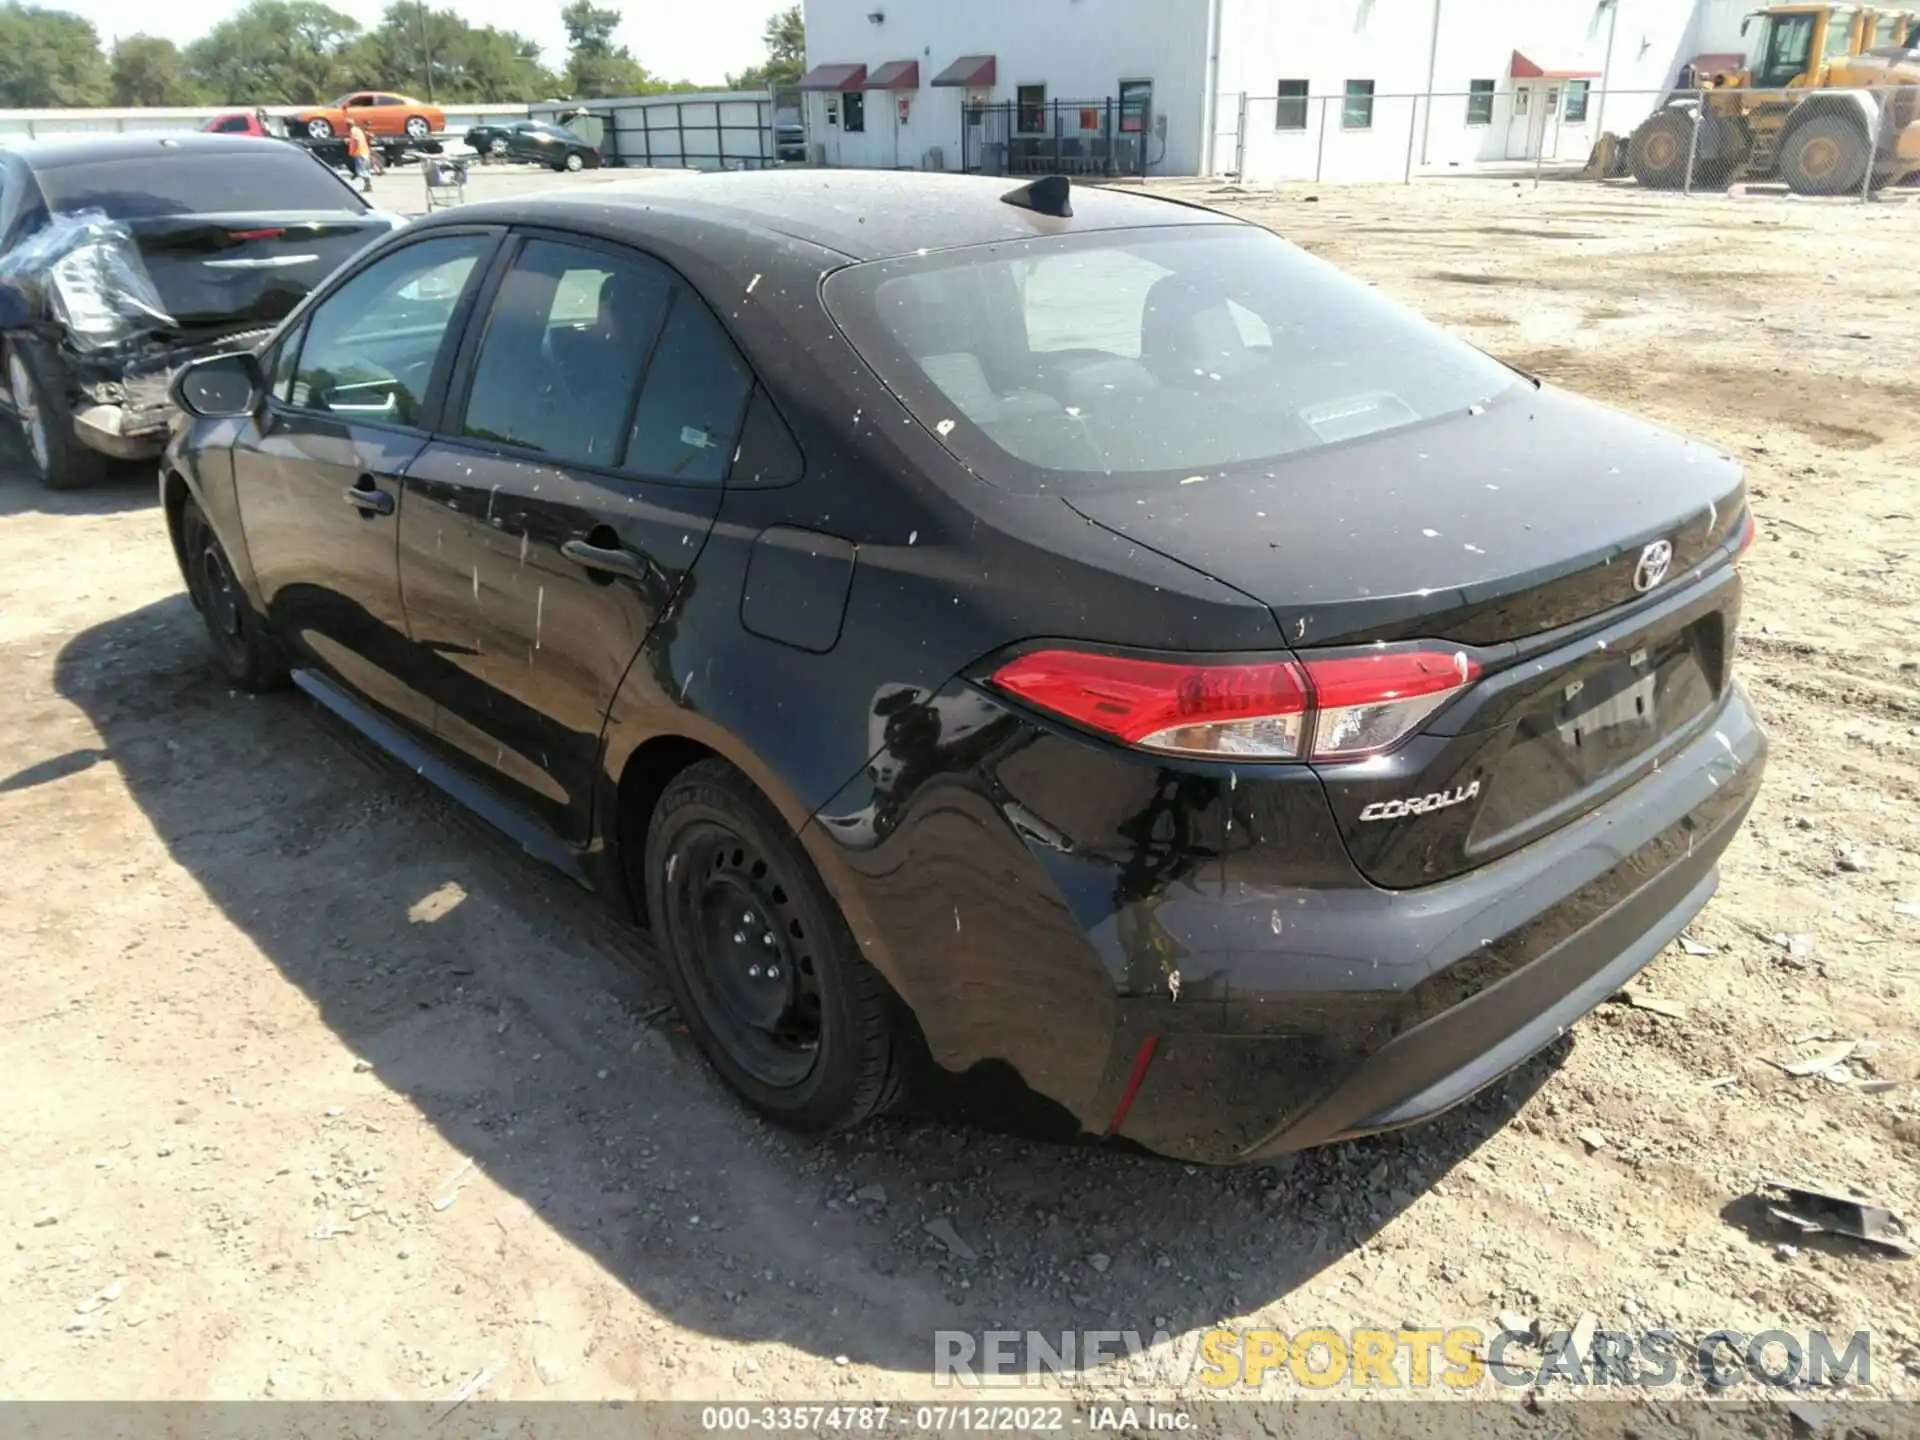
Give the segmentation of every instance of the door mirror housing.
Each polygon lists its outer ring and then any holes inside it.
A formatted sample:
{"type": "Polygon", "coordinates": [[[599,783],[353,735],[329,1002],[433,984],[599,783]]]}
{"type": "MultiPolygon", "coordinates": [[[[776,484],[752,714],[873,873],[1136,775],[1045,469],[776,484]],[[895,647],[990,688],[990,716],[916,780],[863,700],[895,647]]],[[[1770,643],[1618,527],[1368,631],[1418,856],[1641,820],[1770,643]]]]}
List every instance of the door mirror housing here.
{"type": "Polygon", "coordinates": [[[233,418],[252,414],[258,408],[264,389],[263,377],[256,357],[252,353],[240,352],[214,356],[188,364],[174,378],[169,391],[174,404],[191,415],[203,418],[233,418]]]}

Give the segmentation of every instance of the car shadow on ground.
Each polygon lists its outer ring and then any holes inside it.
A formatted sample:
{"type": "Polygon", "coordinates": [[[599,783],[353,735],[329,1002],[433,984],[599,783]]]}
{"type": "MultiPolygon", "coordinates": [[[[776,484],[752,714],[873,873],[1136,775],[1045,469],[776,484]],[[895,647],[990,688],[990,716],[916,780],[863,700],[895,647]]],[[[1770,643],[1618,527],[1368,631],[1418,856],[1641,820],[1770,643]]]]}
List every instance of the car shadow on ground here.
{"type": "Polygon", "coordinates": [[[305,994],[334,1033],[483,1172],[664,1318],[724,1341],[782,1341],[807,1353],[926,1375],[937,1330],[1187,1329],[1273,1305],[1282,1324],[1324,1323],[1332,1287],[1288,1301],[1320,1271],[1371,1239],[1505,1122],[1567,1054],[1564,1041],[1487,1095],[1416,1131],[1338,1146],[1262,1167],[1212,1171],[1098,1148],[1052,1145],[932,1119],[889,1119],[822,1143],[777,1133],[733,1103],[665,1012],[666,991],[637,940],[604,906],[448,803],[297,694],[252,697],[232,692],[209,671],[199,622],[180,595],[77,634],[58,656],[58,691],[86,712],[160,839],[232,925],[305,994]],[[925,1227],[943,1219],[964,1253],[925,1227]]]}

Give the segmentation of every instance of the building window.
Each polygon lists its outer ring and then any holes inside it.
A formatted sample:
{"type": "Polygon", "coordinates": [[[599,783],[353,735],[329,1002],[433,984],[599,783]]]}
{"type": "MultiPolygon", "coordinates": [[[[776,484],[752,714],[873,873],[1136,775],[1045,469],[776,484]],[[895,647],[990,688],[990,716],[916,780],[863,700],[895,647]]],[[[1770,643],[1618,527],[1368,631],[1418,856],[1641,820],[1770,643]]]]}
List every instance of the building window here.
{"type": "Polygon", "coordinates": [[[1491,124],[1493,112],[1496,84],[1495,80],[1470,80],[1467,101],[1466,124],[1470,126],[1486,126],[1491,124]]]}
{"type": "Polygon", "coordinates": [[[1045,116],[1046,94],[1044,85],[1021,85],[1016,88],[1017,132],[1023,134],[1040,134],[1046,131],[1045,116]]]}
{"type": "Polygon", "coordinates": [[[1584,123],[1587,119],[1591,82],[1584,80],[1573,80],[1568,82],[1566,89],[1564,117],[1565,122],[1571,124],[1584,123]]]}
{"type": "Polygon", "coordinates": [[[847,133],[864,133],[864,92],[847,92],[843,98],[843,130],[847,133]]]}
{"type": "Polygon", "coordinates": [[[1370,80],[1350,80],[1346,82],[1342,113],[1342,129],[1357,130],[1372,128],[1375,84],[1370,80]]]}
{"type": "Polygon", "coordinates": [[[1276,130],[1303,130],[1307,128],[1309,82],[1302,79],[1278,81],[1275,126],[1276,130]]]}

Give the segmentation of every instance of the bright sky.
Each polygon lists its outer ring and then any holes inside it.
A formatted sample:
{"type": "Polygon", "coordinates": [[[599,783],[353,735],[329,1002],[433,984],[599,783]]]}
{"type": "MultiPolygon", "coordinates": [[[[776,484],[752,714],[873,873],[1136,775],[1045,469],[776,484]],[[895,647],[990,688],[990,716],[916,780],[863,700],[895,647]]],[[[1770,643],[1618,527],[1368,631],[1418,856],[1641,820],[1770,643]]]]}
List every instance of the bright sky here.
{"type": "MultiPolygon", "coordinates": [[[[783,6],[780,0],[700,0],[696,5],[674,0],[622,7],[617,0],[607,0],[615,8],[624,8],[627,16],[615,34],[650,71],[669,79],[719,83],[727,72],[742,70],[764,59],[762,32],[767,18],[783,6]]],[[[45,0],[90,19],[99,30],[104,48],[117,38],[136,33],[159,34],[183,45],[240,8],[243,0],[212,0],[208,3],[155,6],[151,0],[45,0]]],[[[492,25],[529,35],[543,45],[549,65],[557,66],[565,51],[565,32],[558,16],[566,0],[460,0],[456,7],[470,25],[492,25]]],[[[335,7],[369,26],[378,22],[386,0],[328,0],[335,7]]]]}

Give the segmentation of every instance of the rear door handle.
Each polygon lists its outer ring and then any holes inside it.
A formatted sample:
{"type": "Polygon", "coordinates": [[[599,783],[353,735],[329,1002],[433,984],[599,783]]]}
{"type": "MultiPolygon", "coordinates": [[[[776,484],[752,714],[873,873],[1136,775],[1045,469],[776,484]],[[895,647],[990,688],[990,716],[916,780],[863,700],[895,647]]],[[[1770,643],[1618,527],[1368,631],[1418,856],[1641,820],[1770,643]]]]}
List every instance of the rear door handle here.
{"type": "Polygon", "coordinates": [[[344,491],[344,499],[366,515],[392,515],[395,509],[395,501],[391,494],[378,488],[373,476],[363,475],[344,491]]]}
{"type": "Polygon", "coordinates": [[[624,548],[599,546],[582,539],[571,539],[564,542],[560,548],[563,556],[586,569],[601,573],[620,575],[643,581],[650,572],[649,564],[642,555],[624,548]]]}

